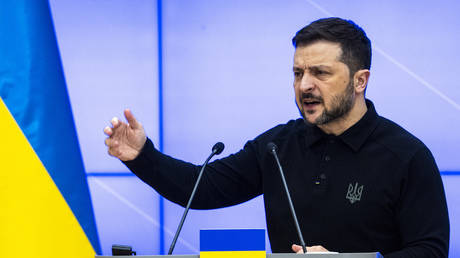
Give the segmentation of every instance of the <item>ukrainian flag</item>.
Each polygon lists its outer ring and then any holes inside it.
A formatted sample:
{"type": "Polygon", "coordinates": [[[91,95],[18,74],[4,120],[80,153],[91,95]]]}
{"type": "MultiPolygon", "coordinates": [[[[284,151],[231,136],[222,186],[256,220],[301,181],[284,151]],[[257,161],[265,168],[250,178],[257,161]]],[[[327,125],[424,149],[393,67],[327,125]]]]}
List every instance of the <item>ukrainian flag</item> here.
{"type": "Polygon", "coordinates": [[[200,258],[266,258],[265,243],[265,229],[215,229],[211,230],[200,230],[200,258]]]}
{"type": "Polygon", "coordinates": [[[2,244],[1,257],[66,257],[71,258],[94,257],[100,250],[90,197],[64,77],[49,7],[48,0],[0,0],[0,161],[0,199],[2,207],[0,214],[0,243],[2,244]]]}

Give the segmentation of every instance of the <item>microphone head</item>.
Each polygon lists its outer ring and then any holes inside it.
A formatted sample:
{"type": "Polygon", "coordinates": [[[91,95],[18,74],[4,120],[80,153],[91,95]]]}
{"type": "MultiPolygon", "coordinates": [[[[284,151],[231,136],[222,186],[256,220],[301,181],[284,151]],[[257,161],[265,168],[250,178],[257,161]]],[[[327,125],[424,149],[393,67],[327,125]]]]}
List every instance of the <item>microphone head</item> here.
{"type": "Polygon", "coordinates": [[[271,142],[270,141],[267,145],[267,148],[269,152],[273,154],[273,152],[276,152],[277,150],[277,145],[275,143],[271,142]]]}
{"type": "Polygon", "coordinates": [[[216,155],[221,154],[224,149],[225,146],[224,145],[222,142],[218,142],[213,146],[212,150],[216,155]]]}

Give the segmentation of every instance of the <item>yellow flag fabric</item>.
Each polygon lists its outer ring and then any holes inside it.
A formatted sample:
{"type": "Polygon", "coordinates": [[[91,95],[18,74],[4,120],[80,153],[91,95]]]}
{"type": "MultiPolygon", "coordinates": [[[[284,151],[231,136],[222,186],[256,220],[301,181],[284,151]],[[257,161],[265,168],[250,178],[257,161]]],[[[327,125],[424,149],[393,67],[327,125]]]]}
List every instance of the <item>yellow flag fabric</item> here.
{"type": "Polygon", "coordinates": [[[0,98],[0,125],[2,129],[0,135],[0,158],[1,174],[0,183],[0,201],[2,206],[0,214],[0,243],[2,244],[1,257],[12,258],[18,257],[37,258],[45,257],[50,258],[58,257],[75,258],[95,257],[95,253],[87,237],[53,181],[5,105],[0,98]]]}

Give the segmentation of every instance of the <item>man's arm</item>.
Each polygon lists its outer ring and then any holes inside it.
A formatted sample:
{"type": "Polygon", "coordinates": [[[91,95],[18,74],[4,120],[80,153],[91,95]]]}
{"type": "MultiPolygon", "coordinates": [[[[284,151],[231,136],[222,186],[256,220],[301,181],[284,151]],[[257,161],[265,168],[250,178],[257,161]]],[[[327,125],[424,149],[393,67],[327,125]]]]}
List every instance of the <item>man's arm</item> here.
{"type": "MultiPolygon", "coordinates": [[[[141,179],[155,189],[162,195],[172,201],[184,206],[189,198],[201,167],[165,155],[155,149],[152,142],[146,138],[145,132],[141,124],[135,118],[130,110],[125,110],[124,114],[128,123],[121,121],[117,118],[111,119],[112,126],[104,128],[104,132],[108,137],[105,141],[109,154],[120,159],[141,179]]],[[[249,142],[244,149],[235,154],[220,160],[216,160],[208,165],[202,178],[191,207],[197,209],[210,209],[234,205],[251,199],[262,193],[261,174],[254,147],[255,142],[249,142]]]]}
{"type": "Polygon", "coordinates": [[[421,258],[424,257],[448,257],[449,241],[449,221],[447,207],[443,185],[439,171],[432,155],[428,149],[424,147],[415,154],[409,166],[409,171],[401,190],[401,197],[398,207],[397,219],[399,223],[400,233],[404,248],[396,252],[384,255],[391,258],[402,257],[406,258],[413,257],[421,258]]]}
{"type": "MultiPolygon", "coordinates": [[[[209,163],[203,175],[191,207],[195,209],[211,209],[229,206],[244,202],[257,196],[262,193],[261,178],[260,170],[252,146],[253,142],[249,142],[244,148],[237,153],[216,161],[209,163]]],[[[133,161],[125,161],[124,164],[143,181],[151,186],[163,196],[169,200],[184,206],[189,198],[201,167],[196,165],[173,158],[162,153],[155,149],[151,141],[147,139],[146,143],[138,156],[133,161]]]]}

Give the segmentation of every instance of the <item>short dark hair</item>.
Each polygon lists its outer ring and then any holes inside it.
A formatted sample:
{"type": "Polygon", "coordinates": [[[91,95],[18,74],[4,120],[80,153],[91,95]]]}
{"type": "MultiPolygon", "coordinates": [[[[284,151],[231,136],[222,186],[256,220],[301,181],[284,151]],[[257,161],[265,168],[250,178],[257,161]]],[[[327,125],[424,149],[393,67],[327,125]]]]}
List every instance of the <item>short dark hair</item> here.
{"type": "Polygon", "coordinates": [[[371,43],[363,29],[350,20],[346,20],[335,17],[330,18],[325,18],[314,21],[297,32],[292,41],[295,48],[305,46],[318,41],[322,40],[339,43],[341,47],[342,53],[340,60],[348,66],[350,71],[350,76],[353,76],[355,72],[361,69],[370,69],[371,63],[371,43]]]}

